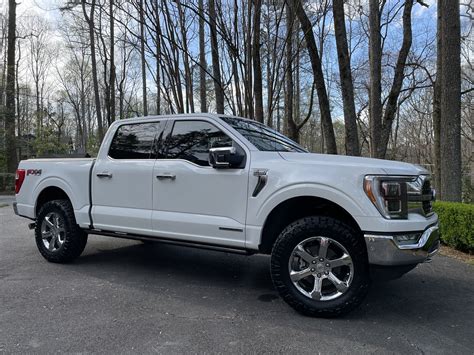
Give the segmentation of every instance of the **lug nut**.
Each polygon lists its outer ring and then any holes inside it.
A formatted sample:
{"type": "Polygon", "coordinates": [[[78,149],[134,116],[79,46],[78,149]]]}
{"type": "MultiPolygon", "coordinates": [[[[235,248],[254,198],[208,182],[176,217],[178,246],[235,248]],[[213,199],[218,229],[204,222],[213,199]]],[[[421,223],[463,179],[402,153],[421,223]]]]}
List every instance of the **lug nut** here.
{"type": "Polygon", "coordinates": [[[326,263],[326,267],[330,267],[330,264],[328,263],[326,263]]]}
{"type": "Polygon", "coordinates": [[[321,276],[320,272],[319,274],[318,272],[317,277],[320,278],[321,276]]]}
{"type": "Polygon", "coordinates": [[[311,268],[311,272],[314,272],[316,270],[313,268],[311,268]]]}
{"type": "Polygon", "coordinates": [[[324,272],[326,276],[327,275],[330,273],[327,271],[324,272]]]}
{"type": "Polygon", "coordinates": [[[321,258],[318,260],[322,262],[323,261],[325,260],[321,257],[321,258]]]}
{"type": "Polygon", "coordinates": [[[316,264],[316,260],[313,260],[312,263],[315,264],[316,264]]]}

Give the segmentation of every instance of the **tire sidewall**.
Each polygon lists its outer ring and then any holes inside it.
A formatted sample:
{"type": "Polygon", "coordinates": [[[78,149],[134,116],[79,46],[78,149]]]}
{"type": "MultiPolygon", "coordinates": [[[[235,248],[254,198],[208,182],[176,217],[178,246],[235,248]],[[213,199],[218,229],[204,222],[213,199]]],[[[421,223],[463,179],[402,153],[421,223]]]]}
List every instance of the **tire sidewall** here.
{"type": "Polygon", "coordinates": [[[272,279],[276,288],[287,302],[296,309],[306,314],[328,316],[345,313],[357,305],[365,295],[369,280],[367,256],[365,244],[353,229],[338,220],[328,217],[320,217],[314,216],[301,219],[290,224],[280,235],[273,248],[271,262],[272,279]],[[343,294],[334,300],[322,301],[313,300],[301,293],[294,285],[290,278],[288,263],[295,247],[305,239],[317,236],[329,237],[340,243],[347,251],[352,259],[354,273],[353,278],[348,290],[343,294]]]}
{"type": "Polygon", "coordinates": [[[44,258],[52,262],[68,262],[78,256],[77,253],[81,247],[84,248],[88,237],[80,230],[76,223],[74,216],[72,207],[69,201],[63,200],[53,200],[44,204],[41,208],[36,221],[35,234],[35,238],[38,249],[44,258]],[[41,230],[41,226],[47,214],[52,212],[58,213],[63,220],[65,232],[64,241],[62,245],[55,251],[51,251],[44,245],[41,230]]]}

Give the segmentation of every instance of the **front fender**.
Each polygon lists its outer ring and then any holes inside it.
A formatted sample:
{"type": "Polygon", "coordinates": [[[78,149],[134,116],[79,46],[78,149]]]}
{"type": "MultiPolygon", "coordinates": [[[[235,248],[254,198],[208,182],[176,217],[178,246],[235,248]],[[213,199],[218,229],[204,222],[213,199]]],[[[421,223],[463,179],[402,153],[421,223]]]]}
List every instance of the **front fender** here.
{"type": "Polygon", "coordinates": [[[248,223],[252,225],[259,226],[263,226],[266,219],[273,209],[283,202],[292,198],[301,197],[314,197],[326,199],[336,204],[345,210],[357,221],[357,216],[368,216],[374,214],[369,205],[364,204],[365,199],[359,199],[357,200],[346,193],[331,186],[321,184],[307,183],[300,183],[286,186],[274,192],[264,200],[258,209],[254,214],[250,211],[248,223]]]}

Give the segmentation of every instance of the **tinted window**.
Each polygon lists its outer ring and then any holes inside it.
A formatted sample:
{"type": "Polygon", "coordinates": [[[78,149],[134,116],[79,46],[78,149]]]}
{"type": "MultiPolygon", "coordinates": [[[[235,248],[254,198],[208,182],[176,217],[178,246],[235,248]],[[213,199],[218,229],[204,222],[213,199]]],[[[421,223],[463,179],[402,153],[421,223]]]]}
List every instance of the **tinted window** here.
{"type": "Polygon", "coordinates": [[[155,122],[153,123],[144,123],[124,125],[120,126],[115,134],[109,150],[109,156],[115,159],[150,159],[154,158],[152,154],[155,145],[161,138],[161,136],[165,122],[155,122]]]}
{"type": "Polygon", "coordinates": [[[222,116],[221,119],[230,125],[240,133],[254,145],[258,149],[261,151],[276,151],[299,152],[306,152],[306,150],[293,141],[282,134],[260,123],[254,121],[222,116]]]}
{"type": "Polygon", "coordinates": [[[203,121],[175,121],[172,134],[167,143],[167,157],[173,159],[184,159],[202,166],[209,166],[208,157],[210,148],[232,146],[232,139],[210,123],[203,121]]]}

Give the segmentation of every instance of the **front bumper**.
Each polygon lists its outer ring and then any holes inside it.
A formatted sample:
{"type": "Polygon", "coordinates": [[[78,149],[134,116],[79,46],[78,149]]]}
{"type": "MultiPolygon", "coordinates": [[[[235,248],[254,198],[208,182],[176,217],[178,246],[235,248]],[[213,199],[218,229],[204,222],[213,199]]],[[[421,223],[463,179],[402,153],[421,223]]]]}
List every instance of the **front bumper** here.
{"type": "Polygon", "coordinates": [[[382,235],[368,233],[364,235],[367,247],[369,263],[375,265],[387,266],[410,265],[421,263],[427,261],[438,252],[440,244],[438,224],[436,224],[423,231],[417,243],[413,244],[403,244],[397,243],[395,235],[390,235],[386,234],[382,235]]]}

